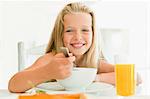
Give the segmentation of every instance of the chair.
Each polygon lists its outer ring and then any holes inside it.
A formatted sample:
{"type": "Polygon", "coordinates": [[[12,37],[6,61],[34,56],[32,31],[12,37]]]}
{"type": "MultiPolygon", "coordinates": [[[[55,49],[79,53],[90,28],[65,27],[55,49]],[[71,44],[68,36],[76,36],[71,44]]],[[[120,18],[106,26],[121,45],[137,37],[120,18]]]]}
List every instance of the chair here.
{"type": "Polygon", "coordinates": [[[115,63],[115,59],[114,59],[116,55],[128,55],[129,53],[129,31],[127,29],[119,28],[111,28],[113,29],[109,28],[111,29],[107,28],[106,29],[104,28],[102,29],[100,29],[100,34],[101,32],[100,36],[102,40],[101,41],[101,45],[103,54],[106,59],[107,60],[111,63],[115,63]]]}
{"type": "Polygon", "coordinates": [[[21,71],[22,70],[33,63],[36,59],[43,55],[44,55],[46,46],[46,44],[41,45],[37,46],[34,44],[28,48],[24,45],[27,45],[25,43],[21,41],[22,42],[18,42],[18,71],[21,71]]]}

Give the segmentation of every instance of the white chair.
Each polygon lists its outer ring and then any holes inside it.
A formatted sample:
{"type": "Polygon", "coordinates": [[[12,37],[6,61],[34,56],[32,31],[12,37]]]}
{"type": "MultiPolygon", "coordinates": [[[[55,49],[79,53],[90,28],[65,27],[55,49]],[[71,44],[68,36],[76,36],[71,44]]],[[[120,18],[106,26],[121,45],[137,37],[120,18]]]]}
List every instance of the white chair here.
{"type": "Polygon", "coordinates": [[[115,61],[115,59],[114,59],[116,55],[121,55],[119,54],[127,55],[129,52],[129,31],[127,29],[117,28],[112,29],[106,28],[107,29],[103,28],[105,29],[100,29],[101,34],[100,35],[102,40],[101,41],[101,46],[103,54],[106,59],[107,60],[111,63],[114,63],[115,61]]]}
{"type": "Polygon", "coordinates": [[[31,48],[27,48],[25,43],[23,42],[18,42],[18,71],[21,71],[22,70],[33,63],[37,58],[41,56],[45,53],[46,45],[46,44],[41,45],[37,46],[35,44],[31,46],[29,47],[31,48]]]}

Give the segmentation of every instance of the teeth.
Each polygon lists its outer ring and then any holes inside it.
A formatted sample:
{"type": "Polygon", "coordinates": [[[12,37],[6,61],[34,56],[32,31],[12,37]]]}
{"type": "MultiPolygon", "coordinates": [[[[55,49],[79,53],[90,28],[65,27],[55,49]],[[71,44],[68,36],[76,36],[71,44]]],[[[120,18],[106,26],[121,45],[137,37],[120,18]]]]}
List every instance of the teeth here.
{"type": "Polygon", "coordinates": [[[72,46],[78,48],[83,46],[83,44],[72,44],[72,46]]]}

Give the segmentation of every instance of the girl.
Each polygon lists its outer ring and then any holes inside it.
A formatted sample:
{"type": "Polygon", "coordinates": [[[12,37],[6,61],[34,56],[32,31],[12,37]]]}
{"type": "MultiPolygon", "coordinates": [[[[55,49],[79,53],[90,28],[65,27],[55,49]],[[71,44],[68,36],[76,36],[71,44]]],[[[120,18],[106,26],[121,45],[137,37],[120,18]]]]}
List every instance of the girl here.
{"type": "Polygon", "coordinates": [[[104,82],[111,84],[115,84],[114,66],[110,64],[109,64],[104,60],[103,59],[102,55],[98,56],[100,55],[96,52],[100,52],[101,51],[97,50],[96,42],[95,21],[94,13],[86,6],[79,3],[71,3],[67,5],[66,5],[59,14],[57,18],[53,29],[51,38],[49,42],[46,50],[46,54],[41,57],[34,63],[28,68],[14,75],[10,80],[8,89],[12,92],[24,92],[31,88],[31,85],[28,83],[29,81],[36,85],[53,79],[63,79],[68,77],[71,75],[71,71],[70,71],[74,64],[79,67],[94,67],[98,68],[98,72],[95,81],[99,81],[104,82]],[[63,53],[58,53],[60,47],[64,47],[63,46],[68,48],[70,53],[69,57],[65,57],[63,53]]]}

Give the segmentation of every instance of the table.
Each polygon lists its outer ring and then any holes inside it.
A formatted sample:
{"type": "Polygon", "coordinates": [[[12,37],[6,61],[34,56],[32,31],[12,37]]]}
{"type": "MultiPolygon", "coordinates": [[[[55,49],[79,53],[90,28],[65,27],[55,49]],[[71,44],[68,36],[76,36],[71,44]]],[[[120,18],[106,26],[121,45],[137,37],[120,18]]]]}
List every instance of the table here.
{"type": "MultiPolygon", "coordinates": [[[[137,95],[125,97],[120,97],[115,95],[113,96],[101,96],[90,94],[86,94],[88,98],[89,99],[111,99],[109,98],[114,99],[150,99],[150,95],[141,95],[139,96],[137,95]]],[[[6,89],[1,89],[0,92],[0,99],[17,99],[19,95],[20,95],[22,94],[15,93],[11,93],[6,89]]]]}

